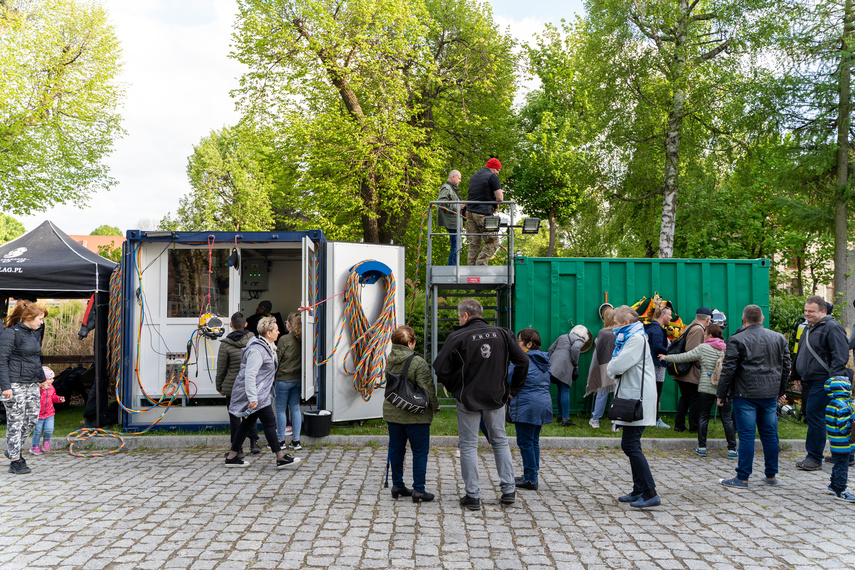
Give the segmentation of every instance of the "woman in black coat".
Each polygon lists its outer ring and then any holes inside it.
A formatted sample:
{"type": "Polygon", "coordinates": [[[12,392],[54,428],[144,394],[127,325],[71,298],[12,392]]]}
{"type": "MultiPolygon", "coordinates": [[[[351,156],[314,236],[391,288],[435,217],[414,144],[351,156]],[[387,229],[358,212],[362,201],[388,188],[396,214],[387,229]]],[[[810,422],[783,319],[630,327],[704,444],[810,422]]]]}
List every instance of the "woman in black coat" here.
{"type": "Polygon", "coordinates": [[[20,299],[6,319],[6,327],[0,334],[0,389],[7,416],[7,446],[6,455],[11,461],[9,472],[15,474],[25,474],[31,471],[21,453],[22,444],[25,437],[31,433],[38,419],[40,404],[40,395],[39,384],[45,381],[41,358],[41,339],[40,330],[47,315],[46,309],[41,305],[20,299]]]}

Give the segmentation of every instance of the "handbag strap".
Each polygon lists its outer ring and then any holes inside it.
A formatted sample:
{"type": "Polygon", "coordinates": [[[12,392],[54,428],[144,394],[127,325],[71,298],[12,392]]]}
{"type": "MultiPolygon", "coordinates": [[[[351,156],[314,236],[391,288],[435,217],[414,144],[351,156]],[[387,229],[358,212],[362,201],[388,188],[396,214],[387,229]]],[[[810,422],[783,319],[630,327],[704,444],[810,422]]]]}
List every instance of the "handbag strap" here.
{"type": "Polygon", "coordinates": [[[803,341],[812,355],[820,364],[826,371],[829,376],[831,375],[831,370],[827,363],[819,357],[811,345],[809,341],[809,335],[810,327],[805,329],[803,341]]]}
{"type": "Polygon", "coordinates": [[[417,354],[413,353],[407,359],[404,364],[404,366],[401,373],[401,377],[405,380],[408,380],[408,371],[410,364],[416,355],[417,354]]]}
{"type": "MultiPolygon", "coordinates": [[[[644,381],[646,366],[646,362],[647,350],[642,350],[642,367],[641,388],[641,392],[639,400],[643,402],[644,385],[644,381]]],[[[621,380],[623,375],[621,375],[621,378],[617,381],[615,389],[615,398],[619,393],[621,380]]]]}

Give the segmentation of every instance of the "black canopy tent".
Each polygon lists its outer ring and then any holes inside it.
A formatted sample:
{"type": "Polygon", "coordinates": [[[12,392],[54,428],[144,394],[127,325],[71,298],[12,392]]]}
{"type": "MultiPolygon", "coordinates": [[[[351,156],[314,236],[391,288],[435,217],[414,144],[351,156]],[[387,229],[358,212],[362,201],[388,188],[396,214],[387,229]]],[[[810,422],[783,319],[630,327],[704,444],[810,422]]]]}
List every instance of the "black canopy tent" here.
{"type": "MultiPolygon", "coordinates": [[[[94,349],[95,353],[94,398],[96,424],[114,423],[115,418],[106,418],[106,385],[107,331],[110,277],[117,264],[90,251],[75,241],[49,221],[45,221],[35,229],[5,244],[0,245],[0,298],[5,299],[12,297],[68,299],[85,298],[95,295],[95,310],[96,320],[94,349]]],[[[5,314],[6,303],[2,303],[5,314]]]]}

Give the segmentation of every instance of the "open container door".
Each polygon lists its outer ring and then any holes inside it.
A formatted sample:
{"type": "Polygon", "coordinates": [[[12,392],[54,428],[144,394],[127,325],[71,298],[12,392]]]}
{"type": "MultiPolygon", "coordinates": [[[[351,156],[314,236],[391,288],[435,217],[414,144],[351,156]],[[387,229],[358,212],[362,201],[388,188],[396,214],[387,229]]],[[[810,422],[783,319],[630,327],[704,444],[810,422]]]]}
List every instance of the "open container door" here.
{"type": "MultiPolygon", "coordinates": [[[[396,285],[395,305],[396,325],[404,324],[405,297],[404,293],[405,269],[405,251],[404,246],[337,242],[327,242],[323,255],[325,270],[325,297],[329,298],[344,291],[351,267],[362,261],[373,260],[387,266],[395,277],[396,285]]],[[[369,399],[365,400],[355,388],[353,375],[345,372],[345,355],[352,342],[348,328],[345,327],[340,345],[325,366],[323,398],[323,408],[331,411],[333,422],[381,418],[384,388],[377,389],[369,399]]],[[[325,335],[329,354],[337,341],[338,334],[345,320],[344,296],[340,295],[327,302],[324,317],[325,335]]],[[[374,323],[378,317],[384,301],[384,288],[381,280],[371,284],[360,287],[361,304],[369,323],[374,323]]],[[[349,368],[354,368],[350,359],[349,368]]],[[[387,349],[391,351],[391,343],[387,349]]]]}
{"type": "MultiPolygon", "coordinates": [[[[301,312],[302,328],[302,400],[308,400],[317,394],[318,369],[314,355],[316,316],[317,306],[301,312]]],[[[301,306],[309,307],[318,301],[315,299],[318,285],[318,271],[317,246],[308,236],[302,238],[302,268],[301,306]]]]}

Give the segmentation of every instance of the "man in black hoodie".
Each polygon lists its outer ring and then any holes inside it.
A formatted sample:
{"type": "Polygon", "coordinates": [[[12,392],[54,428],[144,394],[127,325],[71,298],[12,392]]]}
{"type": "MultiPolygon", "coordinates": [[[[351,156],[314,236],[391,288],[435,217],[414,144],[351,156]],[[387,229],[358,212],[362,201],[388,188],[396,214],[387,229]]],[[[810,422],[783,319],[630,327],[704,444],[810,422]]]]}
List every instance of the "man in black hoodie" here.
{"type": "Polygon", "coordinates": [[[505,404],[509,397],[515,397],[525,384],[529,363],[528,357],[518,344],[512,332],[503,328],[489,325],[483,318],[483,308],[476,299],[465,299],[458,304],[459,326],[447,338],[433,365],[438,381],[447,388],[457,401],[457,410],[461,469],[466,495],[460,499],[461,505],[470,510],[479,510],[481,493],[477,464],[478,426],[483,419],[487,429],[501,483],[501,503],[512,504],[515,500],[515,482],[510,452],[505,430],[505,404]],[[516,366],[509,386],[506,380],[510,361],[516,366]]]}
{"type": "Polygon", "coordinates": [[[822,297],[814,295],[806,299],[804,314],[808,324],[799,341],[798,351],[791,369],[791,379],[795,381],[795,387],[807,395],[805,407],[808,427],[805,444],[807,455],[805,459],[795,464],[797,468],[807,471],[816,471],[821,469],[826,440],[825,417],[825,410],[830,400],[824,388],[825,381],[830,377],[846,375],[846,366],[848,359],[848,345],[845,330],[832,316],[826,313],[827,304],[822,297]]]}
{"type": "MultiPolygon", "coordinates": [[[[217,363],[215,386],[217,391],[226,398],[226,410],[230,404],[233,385],[240,370],[243,349],[255,335],[247,329],[247,320],[241,312],[236,312],[231,317],[230,323],[233,331],[220,341],[217,363]]],[[[255,424],[250,430],[248,437],[250,441],[251,452],[255,454],[261,453],[261,449],[258,444],[259,436],[255,424]]],[[[229,414],[231,439],[243,419],[229,414]]],[[[242,451],[238,456],[243,457],[242,451]]]]}

